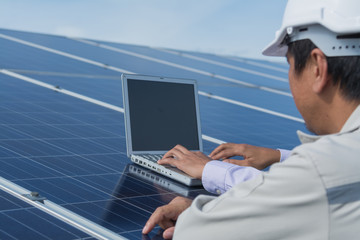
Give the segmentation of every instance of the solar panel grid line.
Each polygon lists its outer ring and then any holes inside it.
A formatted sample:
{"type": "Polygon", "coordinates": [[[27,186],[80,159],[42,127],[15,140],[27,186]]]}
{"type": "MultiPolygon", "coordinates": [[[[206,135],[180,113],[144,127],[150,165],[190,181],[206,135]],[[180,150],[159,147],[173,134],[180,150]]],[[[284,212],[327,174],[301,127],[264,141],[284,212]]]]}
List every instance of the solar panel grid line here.
{"type": "MultiPolygon", "coordinates": [[[[73,134],[72,136],[68,136],[64,137],[60,136],[55,139],[60,140],[64,140],[69,139],[67,140],[76,139],[100,139],[115,138],[115,135],[111,136],[97,137],[98,136],[88,137],[82,137],[81,135],[77,135],[73,133],[69,130],[65,130],[64,127],[69,126],[77,126],[81,127],[84,125],[80,124],[56,124],[52,125],[45,122],[42,123],[45,125],[37,124],[17,124],[15,125],[21,127],[41,125],[41,127],[46,126],[53,127],[59,130],[59,132],[64,133],[68,133],[73,134]]],[[[110,134],[111,132],[102,129],[94,125],[87,124],[86,126],[93,127],[96,131],[96,129],[100,129],[104,132],[108,132],[110,134]]],[[[42,137],[42,139],[47,140],[51,140],[55,138],[56,137],[42,137]]],[[[0,124],[0,126],[11,128],[11,125],[0,124]]],[[[7,140],[19,140],[16,138],[7,138],[7,140]]],[[[22,140],[26,140],[25,138],[21,138],[22,140]]],[[[13,127],[11,130],[14,131],[13,127]]],[[[32,118],[32,119],[36,120],[33,118],[32,118]]],[[[30,138],[27,139],[30,140],[30,138]]]]}
{"type": "Polygon", "coordinates": [[[0,228],[0,232],[4,235],[6,235],[7,239],[11,240],[10,239],[16,240],[16,238],[14,238],[14,237],[10,235],[6,232],[1,229],[0,228]]]}
{"type": "Polygon", "coordinates": [[[30,194],[32,192],[1,177],[0,178],[0,188],[4,191],[12,195],[45,212],[72,225],[85,232],[99,239],[126,239],[111,231],[84,218],[83,217],[68,210],[48,200],[44,200],[43,203],[36,201],[30,199],[25,196],[30,194]]]}
{"type": "MultiPolygon", "coordinates": [[[[85,236],[84,232],[79,230],[73,231],[69,234],[69,230],[75,230],[74,228],[64,222],[59,220],[36,208],[24,201],[0,189],[0,198],[1,208],[0,217],[1,229],[7,232],[11,236],[11,232],[16,234],[13,236],[18,236],[18,233],[23,236],[21,239],[29,239],[27,234],[22,233],[22,231],[14,229],[14,225],[8,226],[4,220],[6,216],[18,219],[20,224],[26,223],[26,222],[30,223],[34,226],[36,225],[44,228],[49,227],[46,229],[42,229],[44,234],[48,236],[51,235],[51,230],[55,230],[56,232],[65,233],[68,238],[70,234],[72,239],[78,236],[85,236]],[[24,218],[25,215],[31,218],[24,218]]],[[[0,231],[0,239],[9,239],[7,238],[3,238],[0,231]]]]}
{"type": "MultiPolygon", "coordinates": [[[[51,226],[52,227],[51,231],[55,226],[56,230],[60,228],[61,233],[68,235],[66,236],[71,236],[71,238],[75,239],[80,237],[77,233],[71,232],[63,226],[61,226],[58,224],[54,223],[54,221],[50,221],[50,220],[45,218],[39,214],[33,212],[25,208],[21,209],[28,212],[32,215],[32,219],[29,220],[32,221],[36,221],[38,220],[45,221],[40,224],[47,224],[47,226],[51,226]]],[[[45,233],[43,234],[33,228],[32,228],[25,223],[17,220],[16,217],[12,216],[11,211],[2,213],[14,221],[18,223],[24,227],[29,229],[30,231],[34,231],[42,235],[46,235],[45,233]]],[[[2,232],[8,236],[9,237],[5,239],[18,239],[14,237],[5,232],[2,232]]],[[[51,236],[51,238],[47,236],[44,237],[48,239],[54,239],[51,236]]]]}
{"type": "Polygon", "coordinates": [[[237,57],[225,56],[221,56],[219,57],[223,57],[231,59],[242,63],[246,63],[252,65],[277,71],[285,73],[288,73],[288,70],[283,68],[271,66],[261,63],[256,62],[246,59],[241,59],[237,57]]]}
{"type": "MultiPolygon", "coordinates": [[[[137,209],[137,210],[141,210],[143,212],[137,212],[137,214],[147,217],[151,214],[152,214],[152,211],[150,211],[137,205],[130,202],[128,201],[134,198],[138,198],[138,196],[135,196],[133,197],[118,198],[117,200],[125,203],[125,202],[131,206],[137,209]],[[148,214],[143,214],[144,212],[148,214]]],[[[83,204],[87,204],[90,202],[86,201],[82,201],[84,202],[77,202],[74,204],[78,205],[83,204]]],[[[100,200],[96,201],[91,201],[91,203],[101,203],[105,201],[103,200],[100,200]]],[[[159,194],[148,194],[147,197],[159,196],[159,194]]],[[[119,214],[121,213],[112,213],[122,218],[124,217],[119,214]]],[[[89,217],[90,215],[95,218],[99,216],[97,216],[90,213],[88,213],[89,217]]],[[[138,224],[137,223],[131,220],[128,221],[130,221],[136,224],[138,224]]],[[[142,182],[145,184],[148,184],[144,182],[142,182]]],[[[141,227],[143,226],[138,226],[141,227]]],[[[175,195],[174,196],[175,198],[175,195]]]]}
{"type": "Polygon", "coordinates": [[[304,123],[304,120],[300,118],[294,117],[287,114],[285,114],[270,110],[264,108],[258,107],[248,104],[238,101],[237,101],[222,97],[207,93],[200,91],[199,90],[199,94],[203,96],[212,98],[226,102],[240,106],[258,111],[266,113],[272,115],[287,119],[299,122],[304,123]]]}
{"type": "MultiPolygon", "coordinates": [[[[67,130],[63,127],[70,126],[74,126],[78,127],[87,126],[91,127],[95,131],[93,132],[100,131],[103,133],[107,133],[107,136],[102,136],[101,138],[103,139],[116,137],[120,136],[108,130],[104,129],[101,128],[93,124],[83,122],[79,120],[74,120],[78,122],[76,122],[64,124],[50,124],[33,117],[29,116],[24,113],[16,111],[14,111],[6,107],[3,108],[6,109],[12,112],[30,119],[35,120],[31,123],[20,123],[22,124],[17,123],[13,123],[9,125],[0,122],[0,126],[5,126],[2,130],[8,132],[6,128],[11,128],[12,124],[14,124],[17,126],[24,126],[22,127],[31,126],[35,126],[39,124],[43,127],[43,128],[48,126],[49,127],[58,129],[60,131],[56,133],[59,134],[63,134],[59,136],[56,136],[56,139],[60,139],[58,140],[64,139],[75,138],[75,137],[79,139],[83,138],[82,136],[78,134],[74,134],[71,130],[67,130]],[[65,134],[64,133],[70,134],[70,136],[63,137],[61,136],[65,134]]],[[[58,112],[46,107],[41,107],[42,110],[48,110],[54,113],[54,114],[58,112]]],[[[53,138],[52,134],[48,137],[41,137],[44,139],[53,139],[53,138]]],[[[7,140],[12,140],[12,138],[8,136],[7,140]]],[[[72,117],[68,116],[67,119],[73,119],[72,117]]],[[[95,139],[98,137],[92,137],[91,138],[95,139]]],[[[18,139],[19,138],[14,137],[14,139],[18,139]]],[[[31,106],[34,104],[28,104],[31,106]]],[[[102,124],[105,125],[109,125],[107,124],[102,124]]]]}
{"type": "Polygon", "coordinates": [[[124,112],[123,108],[118,107],[111,104],[106,103],[77,93],[64,89],[45,83],[29,77],[15,73],[5,69],[0,69],[0,72],[7,75],[26,81],[46,88],[74,97],[105,107],[122,113],[124,112]]]}
{"type": "Polygon", "coordinates": [[[116,76],[98,75],[81,74],[73,73],[52,72],[40,71],[32,70],[12,69],[5,69],[11,72],[22,74],[42,75],[49,76],[71,77],[76,77],[94,79],[94,78],[97,79],[97,78],[113,80],[120,80],[120,77],[116,76]]]}
{"type": "MultiPolygon", "coordinates": [[[[223,59],[229,59],[233,61],[263,68],[263,69],[267,69],[272,70],[283,73],[288,73],[287,65],[283,67],[285,68],[270,65],[271,62],[268,62],[268,64],[264,63],[256,62],[249,59],[228,55],[224,55],[213,53],[214,54],[206,53],[192,52],[181,50],[177,50],[159,47],[150,47],[150,48],[162,51],[162,52],[166,52],[170,53],[174,55],[182,56],[183,54],[187,54],[191,56],[195,55],[193,54],[199,54],[207,56],[214,56],[223,59]]],[[[283,64],[280,62],[278,63],[274,62],[271,64],[283,64]]],[[[229,65],[233,66],[233,63],[229,65]]],[[[235,64],[234,67],[236,67],[235,64]]]]}
{"type": "Polygon", "coordinates": [[[50,238],[49,238],[40,232],[34,229],[32,229],[26,225],[22,223],[23,222],[17,220],[17,219],[10,216],[7,216],[15,222],[21,225],[25,228],[29,229],[29,230],[34,232],[38,235],[44,239],[48,239],[50,240],[50,238]]]}
{"type": "MultiPolygon", "coordinates": [[[[121,215],[120,213],[116,213],[112,212],[111,214],[112,214],[118,218],[119,219],[123,219],[121,220],[126,221],[134,225],[138,225],[138,229],[136,230],[143,228],[138,223],[121,215]]],[[[107,227],[111,226],[111,228],[119,230],[115,231],[116,233],[121,235],[122,233],[127,232],[129,231],[127,230],[122,228],[122,227],[114,225],[115,224],[110,223],[109,222],[107,227]]],[[[91,218],[96,218],[99,216],[89,213],[82,215],[88,219],[91,218]]],[[[144,209],[142,209],[137,206],[135,207],[141,210],[141,211],[137,212],[137,214],[141,214],[141,212],[142,211],[146,212],[148,212],[144,209]]],[[[77,203],[74,205],[79,205],[83,203],[77,203]]],[[[96,204],[97,203],[93,201],[92,204],[96,204]]],[[[143,215],[144,217],[148,217],[148,215],[143,215]]],[[[83,202],[86,204],[88,204],[88,202],[83,202]]],[[[78,209],[77,213],[79,211],[78,209]]],[[[103,202],[102,200],[101,202],[103,202]]],[[[150,212],[149,214],[151,214],[150,212]]]]}
{"type": "Polygon", "coordinates": [[[203,134],[202,137],[203,139],[208,141],[211,142],[215,143],[219,145],[224,144],[222,143],[226,143],[226,142],[209,136],[203,134]]]}
{"type": "Polygon", "coordinates": [[[186,66],[155,58],[132,52],[114,47],[108,45],[90,41],[91,40],[86,40],[78,38],[69,38],[71,39],[91,45],[102,48],[117,52],[144,59],[150,61],[155,62],[166,65],[181,69],[192,72],[200,74],[206,76],[219,79],[238,84],[251,88],[259,89],[265,91],[281,95],[292,97],[291,93],[267,87],[260,86],[232,78],[201,70],[186,66]]]}
{"type": "MultiPolygon", "coordinates": [[[[249,73],[254,75],[263,77],[278,81],[284,82],[288,82],[288,80],[284,78],[275,76],[269,74],[265,74],[258,71],[251,70],[229,64],[218,62],[220,61],[217,61],[206,59],[202,57],[194,56],[187,53],[181,53],[181,56],[184,57],[191,59],[197,60],[203,62],[212,64],[224,67],[231,69],[237,70],[243,72],[249,73]]],[[[154,49],[176,55],[178,55],[178,52],[173,51],[165,49],[159,48],[154,48],[154,49]]]]}
{"type": "MultiPolygon", "coordinates": [[[[96,188],[93,186],[85,183],[77,179],[73,176],[65,174],[64,173],[39,162],[32,159],[31,157],[25,156],[21,154],[10,149],[7,149],[10,151],[15,153],[19,155],[19,157],[22,157],[32,162],[36,165],[39,165],[43,167],[59,174],[60,175],[55,178],[64,177],[69,178],[76,182],[86,185],[86,187],[90,188],[103,193],[108,194],[106,191],[102,191],[101,189],[96,188]]],[[[75,155],[81,158],[83,158],[83,156],[76,154],[75,155]]],[[[65,149],[64,149],[64,151],[69,151],[65,149]]],[[[66,191],[68,190],[63,189],[66,191]]],[[[51,178],[46,178],[49,179],[51,178]]],[[[32,179],[34,179],[33,177],[32,179]]],[[[42,179],[44,179],[43,177],[42,179]]]]}
{"type": "MultiPolygon", "coordinates": [[[[52,144],[46,141],[47,140],[38,139],[34,139],[42,142],[57,148],[69,154],[53,155],[51,156],[56,157],[78,157],[90,162],[103,168],[105,168],[110,171],[114,171],[113,169],[101,164],[97,162],[95,162],[89,159],[84,157],[84,156],[88,156],[91,154],[79,154],[73,153],[66,149],[63,149],[57,145],[52,144]]],[[[11,149],[7,148],[4,146],[0,147],[16,154],[20,157],[27,158],[38,158],[43,156],[27,156],[23,155],[18,152],[14,151],[11,149]]],[[[7,157],[8,159],[12,159],[14,157],[7,157]]],[[[2,157],[2,159],[6,159],[6,157],[2,157]]],[[[98,154],[92,154],[95,155],[100,155],[98,154]]],[[[70,140],[72,139],[68,139],[66,140],[70,140]]],[[[56,170],[52,169],[50,170],[54,170],[54,171],[56,170]]],[[[60,173],[59,171],[58,173],[60,173]]]]}
{"type": "Polygon", "coordinates": [[[259,89],[269,92],[270,92],[281,95],[286,96],[291,98],[293,97],[291,93],[286,92],[279,90],[267,87],[265,87],[261,86],[260,88],[259,86],[259,89]]]}
{"type": "Polygon", "coordinates": [[[8,40],[23,44],[32,47],[56,54],[66,57],[93,65],[104,68],[123,73],[129,73],[131,74],[132,72],[115,67],[102,63],[88,59],[71,54],[61,51],[50,48],[37,44],[17,38],[5,35],[0,33],[0,37],[8,40]]]}

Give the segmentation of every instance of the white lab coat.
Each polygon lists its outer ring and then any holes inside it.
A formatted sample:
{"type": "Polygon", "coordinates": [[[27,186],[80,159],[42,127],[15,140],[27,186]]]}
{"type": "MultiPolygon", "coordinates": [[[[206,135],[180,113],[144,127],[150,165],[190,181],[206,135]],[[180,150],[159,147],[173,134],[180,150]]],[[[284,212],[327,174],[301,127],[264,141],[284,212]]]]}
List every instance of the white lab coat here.
{"type": "Polygon", "coordinates": [[[263,173],[255,179],[240,183],[224,194],[218,197],[207,196],[203,195],[197,197],[189,208],[180,215],[176,225],[174,239],[238,239],[265,240],[298,239],[305,240],[320,239],[358,239],[360,230],[360,108],[359,106],[349,118],[339,133],[325,136],[312,136],[302,133],[298,133],[302,144],[294,149],[290,157],[283,163],[274,164],[269,171],[263,173]]]}

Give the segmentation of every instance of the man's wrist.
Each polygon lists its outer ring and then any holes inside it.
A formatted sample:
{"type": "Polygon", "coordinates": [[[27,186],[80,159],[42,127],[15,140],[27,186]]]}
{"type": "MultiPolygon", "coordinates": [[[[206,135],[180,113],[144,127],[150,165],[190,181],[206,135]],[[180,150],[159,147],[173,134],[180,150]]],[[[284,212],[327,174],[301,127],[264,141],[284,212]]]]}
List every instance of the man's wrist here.
{"type": "Polygon", "coordinates": [[[278,148],[277,150],[281,153],[280,154],[279,162],[281,162],[285,160],[290,156],[291,152],[290,150],[282,149],[278,148]]]}

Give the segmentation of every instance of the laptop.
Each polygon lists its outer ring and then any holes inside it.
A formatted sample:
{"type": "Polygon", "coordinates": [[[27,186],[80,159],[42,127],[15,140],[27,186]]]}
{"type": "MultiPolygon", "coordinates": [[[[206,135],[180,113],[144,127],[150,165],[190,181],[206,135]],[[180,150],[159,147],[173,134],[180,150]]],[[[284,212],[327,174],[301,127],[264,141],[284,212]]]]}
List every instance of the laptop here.
{"type": "Polygon", "coordinates": [[[198,92],[197,85],[195,80],[128,74],[122,74],[123,94],[127,154],[131,161],[144,167],[182,183],[188,186],[197,186],[201,185],[201,180],[193,178],[175,167],[168,165],[160,165],[156,162],[168,151],[178,144],[180,144],[192,151],[203,151],[201,130],[199,114],[198,92]]]}

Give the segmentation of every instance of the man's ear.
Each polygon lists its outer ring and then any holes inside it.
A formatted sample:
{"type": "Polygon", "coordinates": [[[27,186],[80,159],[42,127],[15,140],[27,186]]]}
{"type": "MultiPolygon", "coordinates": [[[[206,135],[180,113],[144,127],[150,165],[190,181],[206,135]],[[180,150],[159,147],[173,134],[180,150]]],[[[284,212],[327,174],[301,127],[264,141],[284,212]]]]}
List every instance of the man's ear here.
{"type": "Polygon", "coordinates": [[[325,54],[319,49],[317,48],[311,51],[310,57],[311,65],[311,69],[313,76],[314,81],[313,82],[312,88],[315,93],[321,93],[329,82],[328,67],[327,60],[325,54]]]}

